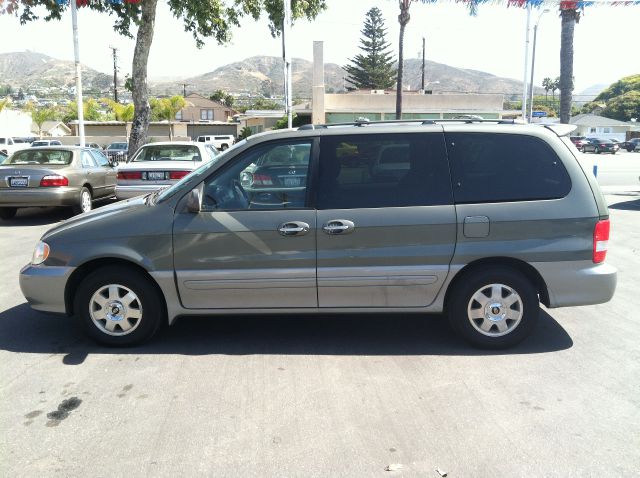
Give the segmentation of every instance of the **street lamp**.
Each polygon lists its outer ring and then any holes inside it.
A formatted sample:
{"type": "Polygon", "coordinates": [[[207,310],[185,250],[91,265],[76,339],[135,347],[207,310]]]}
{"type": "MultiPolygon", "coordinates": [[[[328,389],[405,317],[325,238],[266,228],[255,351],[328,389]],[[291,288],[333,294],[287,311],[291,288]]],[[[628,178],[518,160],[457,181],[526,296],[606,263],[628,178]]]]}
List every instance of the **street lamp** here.
{"type": "Polygon", "coordinates": [[[529,90],[529,103],[528,122],[531,122],[532,118],[533,104],[533,91],[534,87],[533,83],[534,79],[535,57],[536,50],[537,30],[541,19],[544,14],[549,12],[549,9],[544,9],[539,15],[537,20],[534,26],[533,33],[532,61],[531,64],[531,78],[529,90]]]}

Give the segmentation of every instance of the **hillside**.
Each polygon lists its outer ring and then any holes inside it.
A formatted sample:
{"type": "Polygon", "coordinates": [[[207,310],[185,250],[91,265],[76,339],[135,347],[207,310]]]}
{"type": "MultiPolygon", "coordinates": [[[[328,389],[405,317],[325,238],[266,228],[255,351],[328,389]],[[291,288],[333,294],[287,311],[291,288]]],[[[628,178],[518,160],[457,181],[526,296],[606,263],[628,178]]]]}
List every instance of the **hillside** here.
{"type": "MultiPolygon", "coordinates": [[[[42,53],[28,52],[21,52],[0,54],[0,85],[11,85],[14,89],[23,88],[70,87],[75,85],[75,66],[73,62],[53,58],[42,53]]],[[[112,82],[112,78],[107,75],[82,65],[83,85],[87,88],[108,89],[112,82]]]]}
{"type": "MultiPolygon", "coordinates": [[[[207,94],[219,89],[236,94],[242,93],[271,95],[281,93],[283,81],[283,63],[280,57],[255,56],[244,60],[220,67],[211,72],[179,81],[169,82],[150,82],[151,91],[156,94],[174,94],[182,89],[181,83],[188,83],[190,90],[207,94]]],[[[516,80],[498,77],[485,72],[463,69],[428,61],[426,65],[426,88],[438,92],[497,93],[518,96],[522,90],[522,83],[516,80]]],[[[295,58],[293,62],[293,96],[310,97],[312,82],[312,61],[295,58]]],[[[328,62],[325,66],[325,87],[327,91],[342,91],[344,87],[344,71],[341,66],[328,62]]],[[[410,59],[405,62],[405,85],[414,90],[420,88],[421,76],[421,60],[410,59]]],[[[536,93],[543,93],[544,90],[536,88],[536,93]]]]}

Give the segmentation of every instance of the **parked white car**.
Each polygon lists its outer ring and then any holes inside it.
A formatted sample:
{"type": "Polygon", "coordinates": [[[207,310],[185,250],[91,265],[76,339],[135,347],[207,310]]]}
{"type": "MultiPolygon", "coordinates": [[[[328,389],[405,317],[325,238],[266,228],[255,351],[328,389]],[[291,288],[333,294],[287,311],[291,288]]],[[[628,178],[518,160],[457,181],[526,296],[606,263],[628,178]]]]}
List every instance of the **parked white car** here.
{"type": "Polygon", "coordinates": [[[197,137],[197,142],[199,143],[212,144],[216,148],[223,151],[227,149],[234,144],[236,138],[232,135],[202,135],[197,137]]]}
{"type": "Polygon", "coordinates": [[[0,153],[4,153],[8,156],[19,150],[24,149],[30,146],[28,143],[19,143],[14,141],[12,137],[0,136],[0,153]]]}
{"type": "Polygon", "coordinates": [[[215,160],[219,153],[212,145],[208,144],[182,141],[183,142],[161,142],[148,144],[140,148],[131,159],[124,163],[120,163],[118,167],[117,182],[115,193],[118,199],[126,199],[150,193],[175,183],[203,164],[215,160]]]}

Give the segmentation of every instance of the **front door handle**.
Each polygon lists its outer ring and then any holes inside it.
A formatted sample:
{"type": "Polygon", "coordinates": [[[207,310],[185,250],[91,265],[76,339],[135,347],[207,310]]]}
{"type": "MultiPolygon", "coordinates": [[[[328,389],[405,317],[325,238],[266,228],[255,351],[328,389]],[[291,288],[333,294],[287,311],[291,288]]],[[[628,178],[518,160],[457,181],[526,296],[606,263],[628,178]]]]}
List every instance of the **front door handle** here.
{"type": "Polygon", "coordinates": [[[324,224],[322,228],[324,232],[330,235],[347,234],[352,233],[355,229],[355,225],[352,221],[340,219],[331,220],[324,224]]]}
{"type": "Polygon", "coordinates": [[[307,234],[309,231],[310,227],[308,223],[297,221],[282,223],[278,228],[279,233],[284,236],[301,236],[307,234]]]}

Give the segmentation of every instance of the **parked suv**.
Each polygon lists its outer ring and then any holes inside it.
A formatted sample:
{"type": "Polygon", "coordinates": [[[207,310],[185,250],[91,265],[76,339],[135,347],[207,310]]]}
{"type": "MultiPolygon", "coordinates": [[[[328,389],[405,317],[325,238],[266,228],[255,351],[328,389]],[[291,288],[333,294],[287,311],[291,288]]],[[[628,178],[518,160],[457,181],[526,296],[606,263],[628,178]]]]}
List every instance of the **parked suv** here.
{"type": "Polygon", "coordinates": [[[479,347],[500,348],[514,345],[532,333],[538,317],[540,301],[549,308],[602,303],[611,299],[616,285],[616,269],[605,263],[609,233],[609,212],[594,177],[576,159],[577,151],[567,136],[573,127],[506,124],[475,121],[410,122],[316,127],[253,135],[168,188],[127,202],[117,203],[67,221],[46,232],[36,247],[32,262],[19,273],[22,291],[34,309],[76,315],[90,336],[104,345],[133,345],[151,338],[161,325],[189,315],[344,313],[446,313],[455,331],[479,347]],[[391,150],[402,157],[400,161],[386,161],[391,150]]]}

